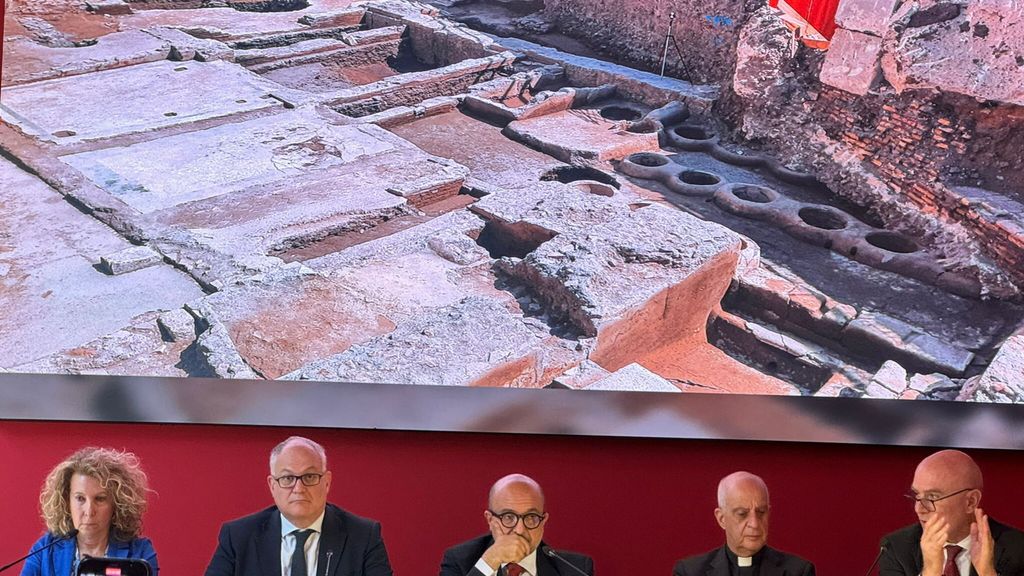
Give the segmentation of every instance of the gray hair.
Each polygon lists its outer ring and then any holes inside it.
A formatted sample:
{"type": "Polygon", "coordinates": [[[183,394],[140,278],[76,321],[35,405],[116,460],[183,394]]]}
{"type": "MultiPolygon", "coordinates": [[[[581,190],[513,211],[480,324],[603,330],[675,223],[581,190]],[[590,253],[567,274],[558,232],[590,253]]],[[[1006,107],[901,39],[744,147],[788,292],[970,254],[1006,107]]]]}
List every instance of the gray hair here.
{"type": "Polygon", "coordinates": [[[325,450],[319,443],[307,438],[299,436],[291,436],[277,445],[271,450],[269,458],[269,463],[271,474],[273,474],[274,464],[275,460],[283,451],[287,447],[292,444],[301,444],[311,449],[318,455],[321,460],[324,471],[327,469],[327,458],[325,450]]]}

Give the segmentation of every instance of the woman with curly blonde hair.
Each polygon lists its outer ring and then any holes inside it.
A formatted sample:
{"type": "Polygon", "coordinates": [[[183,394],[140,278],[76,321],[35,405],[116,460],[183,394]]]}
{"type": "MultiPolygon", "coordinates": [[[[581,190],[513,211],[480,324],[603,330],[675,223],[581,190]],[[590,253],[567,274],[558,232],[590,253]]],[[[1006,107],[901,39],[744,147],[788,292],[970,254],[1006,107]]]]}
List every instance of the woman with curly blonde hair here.
{"type": "Polygon", "coordinates": [[[55,467],[46,477],[40,497],[42,517],[49,531],[33,545],[32,550],[41,552],[26,559],[21,576],[73,576],[79,561],[86,556],[98,556],[142,559],[150,564],[155,575],[158,571],[156,554],[150,540],[141,536],[142,517],[146,509],[147,478],[134,454],[105,448],[88,447],[77,451],[55,467]]]}

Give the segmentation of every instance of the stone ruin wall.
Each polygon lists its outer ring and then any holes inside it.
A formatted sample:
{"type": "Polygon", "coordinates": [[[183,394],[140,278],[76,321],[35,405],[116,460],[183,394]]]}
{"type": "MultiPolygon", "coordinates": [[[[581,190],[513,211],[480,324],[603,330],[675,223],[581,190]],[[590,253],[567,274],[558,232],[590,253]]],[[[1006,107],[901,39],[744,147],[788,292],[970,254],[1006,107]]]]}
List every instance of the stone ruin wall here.
{"type": "Polygon", "coordinates": [[[960,223],[988,250],[987,254],[1019,285],[1024,284],[1024,228],[1012,220],[1003,218],[1006,208],[986,198],[973,195],[960,186],[977,186],[1011,195],[1023,176],[1021,163],[1012,157],[1014,150],[1024,150],[1024,109],[1010,105],[987,106],[970,99],[918,93],[858,96],[824,85],[816,104],[814,117],[832,140],[849,144],[862,160],[874,166],[873,170],[886,185],[926,213],[960,223]]]}
{"type": "Polygon", "coordinates": [[[589,45],[603,53],[613,55],[620,62],[643,69],[659,71],[671,12],[676,14],[673,34],[683,54],[682,66],[675,48],[670,45],[666,73],[686,79],[687,71],[695,83],[717,83],[731,74],[735,57],[735,48],[739,29],[749,8],[743,2],[734,0],[680,0],[671,2],[659,0],[544,0],[545,16],[567,35],[585,39],[589,45]]]}
{"type": "MultiPolygon", "coordinates": [[[[756,142],[793,166],[814,171],[840,196],[863,206],[888,225],[928,239],[939,252],[986,277],[992,293],[1006,296],[1016,291],[989,264],[993,260],[1017,286],[1024,286],[1024,221],[1014,215],[1024,198],[1018,184],[1024,176],[1024,107],[930,89],[907,89],[900,94],[884,83],[862,96],[825,85],[818,79],[826,53],[795,43],[776,15],[762,2],[662,2],[658,0],[545,0],[545,14],[570,35],[591,40],[592,47],[642,68],[658,72],[670,10],[678,13],[674,32],[694,81],[720,82],[724,92],[714,111],[738,139],[756,142]],[[962,187],[977,187],[1010,197],[1014,202],[1002,205],[962,187]],[[857,164],[854,177],[848,173],[857,164]]],[[[683,76],[673,48],[669,49],[667,74],[683,76]]]]}

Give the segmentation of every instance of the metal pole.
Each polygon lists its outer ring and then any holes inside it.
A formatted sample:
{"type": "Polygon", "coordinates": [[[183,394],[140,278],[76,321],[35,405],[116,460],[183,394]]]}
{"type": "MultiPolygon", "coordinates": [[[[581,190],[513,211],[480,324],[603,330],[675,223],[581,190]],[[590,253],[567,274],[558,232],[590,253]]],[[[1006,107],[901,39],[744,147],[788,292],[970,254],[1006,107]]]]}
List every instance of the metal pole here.
{"type": "Polygon", "coordinates": [[[664,78],[667,61],[667,57],[670,43],[673,39],[673,29],[675,17],[675,13],[673,10],[670,14],[670,21],[664,45],[660,76],[664,78]]]}

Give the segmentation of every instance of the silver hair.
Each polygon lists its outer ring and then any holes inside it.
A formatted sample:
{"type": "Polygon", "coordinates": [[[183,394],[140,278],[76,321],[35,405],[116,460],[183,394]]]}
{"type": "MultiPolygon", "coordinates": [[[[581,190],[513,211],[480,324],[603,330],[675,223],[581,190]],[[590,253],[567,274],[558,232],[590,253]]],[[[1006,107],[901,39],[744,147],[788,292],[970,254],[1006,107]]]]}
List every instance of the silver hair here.
{"type": "Polygon", "coordinates": [[[274,468],[274,463],[276,459],[283,451],[287,447],[292,444],[302,444],[313,450],[321,459],[323,471],[327,469],[327,458],[325,450],[319,443],[307,438],[299,436],[291,436],[274,447],[270,452],[269,463],[271,474],[273,474],[274,468]]]}

